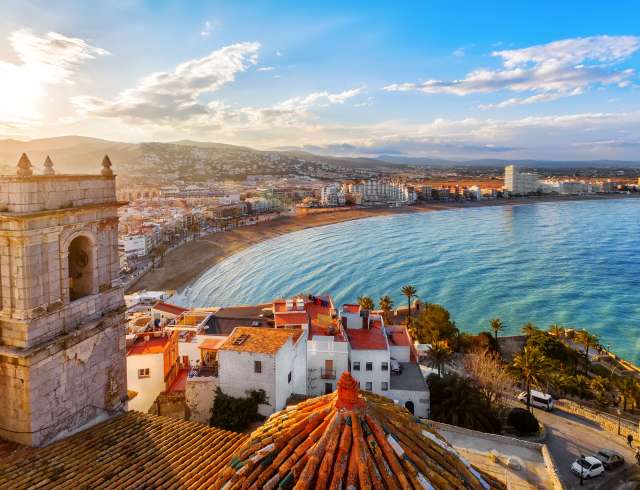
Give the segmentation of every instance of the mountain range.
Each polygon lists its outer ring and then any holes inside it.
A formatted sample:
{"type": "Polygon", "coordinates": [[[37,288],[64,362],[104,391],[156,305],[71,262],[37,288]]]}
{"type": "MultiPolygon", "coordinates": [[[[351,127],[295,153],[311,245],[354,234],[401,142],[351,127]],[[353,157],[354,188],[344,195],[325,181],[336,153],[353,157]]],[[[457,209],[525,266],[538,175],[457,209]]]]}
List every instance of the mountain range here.
{"type": "Polygon", "coordinates": [[[97,173],[104,153],[109,155],[117,172],[134,175],[144,175],[150,172],[161,172],[180,179],[186,176],[207,178],[234,173],[236,168],[245,173],[300,173],[301,165],[306,169],[310,166],[315,173],[321,170],[329,172],[339,169],[366,169],[376,171],[391,171],[409,166],[446,167],[500,167],[506,164],[515,163],[528,168],[621,168],[640,167],[640,162],[607,160],[583,161],[508,160],[500,159],[452,160],[437,158],[383,155],[374,158],[321,156],[293,149],[266,151],[240,146],[211,142],[184,140],[166,143],[127,143],[81,136],[63,136],[59,137],[23,141],[12,139],[0,140],[0,165],[5,170],[15,166],[22,152],[27,153],[38,173],[47,154],[51,157],[57,173],[97,173]]]}

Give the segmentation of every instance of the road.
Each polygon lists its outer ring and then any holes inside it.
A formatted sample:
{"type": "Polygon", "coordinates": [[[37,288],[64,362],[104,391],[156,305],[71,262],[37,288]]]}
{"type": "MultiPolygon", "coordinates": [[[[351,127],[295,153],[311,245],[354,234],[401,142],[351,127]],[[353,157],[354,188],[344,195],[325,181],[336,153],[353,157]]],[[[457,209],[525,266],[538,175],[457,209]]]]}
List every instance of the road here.
{"type": "Polygon", "coordinates": [[[545,425],[547,430],[546,443],[555,461],[563,483],[567,489],[615,489],[627,482],[634,475],[640,475],[640,468],[635,463],[635,449],[629,448],[623,438],[600,429],[599,425],[586,419],[568,414],[557,409],[552,414],[538,409],[534,409],[535,415],[541,423],[545,425]],[[625,465],[611,472],[605,472],[605,476],[585,481],[583,487],[580,486],[579,478],[570,471],[571,464],[582,454],[591,455],[603,448],[614,450],[623,456],[625,460],[625,465]]]}

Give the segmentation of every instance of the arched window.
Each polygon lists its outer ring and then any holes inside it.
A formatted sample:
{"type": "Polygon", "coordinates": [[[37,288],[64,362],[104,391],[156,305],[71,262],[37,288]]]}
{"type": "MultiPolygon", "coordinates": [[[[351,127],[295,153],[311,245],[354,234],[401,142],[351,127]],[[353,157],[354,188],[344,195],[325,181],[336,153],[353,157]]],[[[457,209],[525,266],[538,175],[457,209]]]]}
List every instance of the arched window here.
{"type": "Polygon", "coordinates": [[[85,236],[78,236],[72,240],[69,246],[68,251],[69,294],[71,302],[93,293],[94,276],[93,263],[93,248],[91,240],[85,236]]]}

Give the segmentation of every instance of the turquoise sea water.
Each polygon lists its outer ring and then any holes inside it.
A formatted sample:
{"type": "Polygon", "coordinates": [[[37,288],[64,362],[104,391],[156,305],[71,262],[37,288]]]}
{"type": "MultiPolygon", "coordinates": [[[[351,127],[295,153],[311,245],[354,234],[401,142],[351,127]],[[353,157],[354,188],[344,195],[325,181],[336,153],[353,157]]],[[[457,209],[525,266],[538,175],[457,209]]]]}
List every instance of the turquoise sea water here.
{"type": "Polygon", "coordinates": [[[517,333],[527,320],[545,328],[552,323],[589,329],[600,336],[602,343],[630,360],[640,360],[640,200],[621,199],[594,202],[584,201],[465,209],[370,218],[300,231],[263,242],[226,259],[203,274],[178,301],[192,306],[250,304],[303,292],[331,293],[337,304],[355,300],[358,295],[367,294],[377,300],[383,294],[390,294],[397,304],[406,302],[399,289],[406,284],[416,285],[420,299],[441,304],[450,310],[460,329],[475,332],[488,329],[490,318],[498,316],[508,325],[507,333],[517,333]]]}

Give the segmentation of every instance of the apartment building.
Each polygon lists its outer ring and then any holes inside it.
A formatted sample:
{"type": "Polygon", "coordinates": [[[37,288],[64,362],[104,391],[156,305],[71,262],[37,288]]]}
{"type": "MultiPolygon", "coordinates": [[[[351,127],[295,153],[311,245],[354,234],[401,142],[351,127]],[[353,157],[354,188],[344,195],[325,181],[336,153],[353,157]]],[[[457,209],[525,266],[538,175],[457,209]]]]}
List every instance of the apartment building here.
{"type": "Polygon", "coordinates": [[[524,172],[520,171],[516,165],[505,166],[504,175],[504,189],[514,195],[525,195],[537,192],[540,190],[541,185],[537,174],[524,172]]]}

